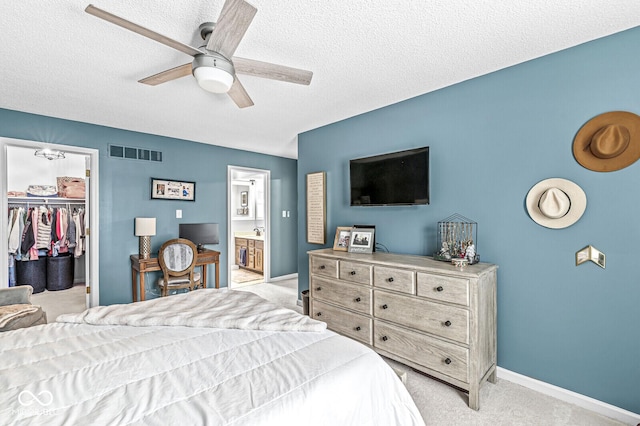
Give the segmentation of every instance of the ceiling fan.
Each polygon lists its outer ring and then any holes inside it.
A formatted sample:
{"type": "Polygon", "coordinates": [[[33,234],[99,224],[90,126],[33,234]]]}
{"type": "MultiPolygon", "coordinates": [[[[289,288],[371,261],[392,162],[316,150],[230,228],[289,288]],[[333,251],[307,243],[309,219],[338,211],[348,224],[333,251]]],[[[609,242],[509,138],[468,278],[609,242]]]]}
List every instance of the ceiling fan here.
{"type": "Polygon", "coordinates": [[[196,49],[96,7],[91,4],[86,7],[85,12],[156,41],[193,57],[193,61],[139,80],[140,83],[153,86],[192,74],[202,89],[215,93],[227,93],[239,108],[243,108],[255,105],[235,74],[242,74],[306,85],[310,84],[313,72],[245,58],[233,57],[234,53],[257,12],[255,7],[243,0],[226,0],[216,23],[206,22],[200,25],[199,30],[205,44],[196,49]]]}

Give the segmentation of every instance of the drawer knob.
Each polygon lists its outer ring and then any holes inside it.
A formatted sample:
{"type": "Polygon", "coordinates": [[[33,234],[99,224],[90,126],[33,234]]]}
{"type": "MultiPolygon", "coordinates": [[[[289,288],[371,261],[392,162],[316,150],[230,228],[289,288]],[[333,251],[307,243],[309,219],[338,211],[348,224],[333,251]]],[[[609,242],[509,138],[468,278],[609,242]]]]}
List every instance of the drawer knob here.
{"type": "Polygon", "coordinates": [[[361,302],[361,298],[360,297],[356,297],[358,298],[354,299],[355,302],[361,302]]]}
{"type": "Polygon", "coordinates": [[[444,363],[448,365],[452,363],[450,362],[452,362],[450,358],[447,358],[443,361],[446,362],[444,363]]]}
{"type": "Polygon", "coordinates": [[[388,305],[387,304],[383,304],[382,307],[382,309],[387,309],[388,307],[388,305]]]}
{"type": "Polygon", "coordinates": [[[388,337],[386,336],[382,336],[382,340],[385,341],[389,340],[388,339],[388,337]]]}
{"type": "Polygon", "coordinates": [[[317,312],[316,316],[317,315],[319,317],[323,314],[321,312],[317,312]]]}
{"type": "Polygon", "coordinates": [[[388,282],[393,282],[394,280],[393,276],[392,278],[391,276],[389,279],[388,277],[388,282]]]}
{"type": "Polygon", "coordinates": [[[323,289],[321,287],[317,287],[316,290],[316,291],[320,291],[323,289]]]}
{"type": "Polygon", "coordinates": [[[319,269],[323,270],[327,267],[325,265],[321,265],[319,268],[319,269]]]}
{"type": "Polygon", "coordinates": [[[451,321],[448,320],[443,324],[448,327],[452,325],[451,321]]]}
{"type": "Polygon", "coordinates": [[[360,325],[359,327],[358,325],[355,329],[356,331],[360,331],[361,329],[360,325]]]}
{"type": "Polygon", "coordinates": [[[352,275],[356,275],[356,271],[352,271],[351,270],[350,275],[354,276],[352,275]]]}
{"type": "Polygon", "coordinates": [[[443,287],[441,286],[439,286],[435,289],[439,292],[442,292],[443,291],[443,287]]]}

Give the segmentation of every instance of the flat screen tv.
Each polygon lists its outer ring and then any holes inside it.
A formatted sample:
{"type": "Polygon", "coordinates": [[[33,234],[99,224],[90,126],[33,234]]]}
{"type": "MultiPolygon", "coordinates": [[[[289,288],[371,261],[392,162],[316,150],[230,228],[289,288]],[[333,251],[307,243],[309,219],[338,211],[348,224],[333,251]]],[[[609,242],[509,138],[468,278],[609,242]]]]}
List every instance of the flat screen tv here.
{"type": "Polygon", "coordinates": [[[429,204],[429,147],[422,147],[413,149],[350,160],[350,206],[380,206],[429,204]]]}
{"type": "Polygon", "coordinates": [[[193,242],[197,246],[198,252],[202,252],[205,244],[219,244],[219,228],[218,223],[194,223],[190,224],[179,224],[179,238],[187,239],[193,242]]]}

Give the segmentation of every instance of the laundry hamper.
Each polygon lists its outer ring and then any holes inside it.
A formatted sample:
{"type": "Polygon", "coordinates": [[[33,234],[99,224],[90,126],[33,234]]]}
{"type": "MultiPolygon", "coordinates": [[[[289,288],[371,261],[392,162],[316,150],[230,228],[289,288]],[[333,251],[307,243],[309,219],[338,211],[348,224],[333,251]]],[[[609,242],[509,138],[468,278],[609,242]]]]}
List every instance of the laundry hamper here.
{"type": "Polygon", "coordinates": [[[47,271],[46,288],[50,291],[64,290],[73,287],[74,277],[74,257],[67,253],[54,257],[47,257],[47,271]]]}
{"type": "Polygon", "coordinates": [[[33,294],[45,291],[47,280],[47,257],[39,257],[38,260],[20,261],[16,261],[16,285],[31,285],[33,288],[33,294]]]}

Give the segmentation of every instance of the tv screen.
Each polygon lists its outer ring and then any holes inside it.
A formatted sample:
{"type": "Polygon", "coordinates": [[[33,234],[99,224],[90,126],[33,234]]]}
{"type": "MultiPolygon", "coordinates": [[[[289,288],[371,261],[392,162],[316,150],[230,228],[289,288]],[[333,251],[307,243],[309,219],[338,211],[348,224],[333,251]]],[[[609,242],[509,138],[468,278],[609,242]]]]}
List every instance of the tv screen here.
{"type": "Polygon", "coordinates": [[[414,149],[350,160],[350,206],[372,206],[429,204],[429,146],[414,149]]]}
{"type": "Polygon", "coordinates": [[[197,247],[200,252],[204,249],[204,244],[219,244],[219,227],[217,223],[196,223],[192,224],[179,224],[179,238],[187,239],[193,242],[197,247]]]}

